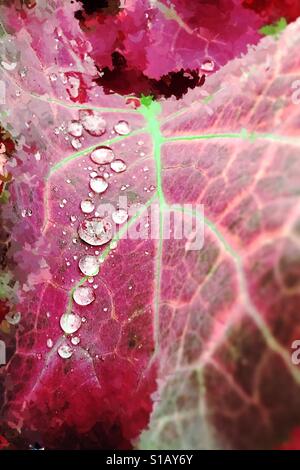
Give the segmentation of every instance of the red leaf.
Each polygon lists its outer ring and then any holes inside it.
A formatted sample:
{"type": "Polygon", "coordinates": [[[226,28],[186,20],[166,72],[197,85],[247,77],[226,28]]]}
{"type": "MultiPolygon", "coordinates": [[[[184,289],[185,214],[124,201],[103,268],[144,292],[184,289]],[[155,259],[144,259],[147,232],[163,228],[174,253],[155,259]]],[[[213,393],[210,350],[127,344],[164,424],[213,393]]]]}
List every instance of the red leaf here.
{"type": "MultiPolygon", "coordinates": [[[[30,13],[29,24],[11,13],[9,27],[14,34],[15,58],[5,57],[10,66],[0,70],[8,88],[3,125],[18,136],[18,151],[10,166],[15,180],[11,187],[11,203],[4,207],[5,223],[11,234],[10,261],[14,269],[20,321],[1,337],[8,345],[9,362],[0,372],[5,395],[1,399],[2,435],[11,437],[8,441],[20,448],[36,442],[49,448],[128,448],[149,427],[139,440],[142,448],[275,448],[299,425],[299,370],[291,361],[291,343],[299,337],[299,191],[298,136],[299,109],[292,98],[295,75],[299,73],[298,46],[300,35],[299,24],[291,25],[278,41],[268,37],[245,57],[232,62],[206,81],[205,88],[189,92],[184,99],[155,102],[144,96],[135,110],[125,97],[106,95],[93,82],[96,71],[83,37],[70,11],[58,7],[56,14],[38,4],[30,13]],[[148,232],[153,218],[145,220],[141,209],[135,216],[130,213],[112,244],[96,245],[101,237],[109,237],[111,219],[106,215],[105,226],[98,222],[101,214],[82,213],[81,202],[90,197],[99,213],[105,203],[117,208],[119,198],[126,195],[130,209],[156,203],[160,212],[158,237],[144,239],[124,238],[124,227],[148,232]],[[185,203],[193,205],[183,220],[202,220],[196,204],[205,204],[205,242],[202,250],[190,250],[193,239],[162,239],[162,227],[171,203],[181,215],[185,203]],[[68,72],[84,77],[85,104],[74,103],[69,96],[68,72]],[[92,273],[86,255],[102,260],[92,283],[81,272],[92,273]],[[99,159],[112,157],[107,146],[115,153],[114,165],[106,164],[104,171],[99,159]],[[40,37],[50,37],[52,47],[41,42],[40,37]],[[95,185],[93,172],[105,177],[95,185]],[[90,185],[100,193],[90,195],[90,185]],[[83,220],[88,231],[81,232],[83,220]]],[[[3,7],[3,19],[9,11],[3,7]]]]}

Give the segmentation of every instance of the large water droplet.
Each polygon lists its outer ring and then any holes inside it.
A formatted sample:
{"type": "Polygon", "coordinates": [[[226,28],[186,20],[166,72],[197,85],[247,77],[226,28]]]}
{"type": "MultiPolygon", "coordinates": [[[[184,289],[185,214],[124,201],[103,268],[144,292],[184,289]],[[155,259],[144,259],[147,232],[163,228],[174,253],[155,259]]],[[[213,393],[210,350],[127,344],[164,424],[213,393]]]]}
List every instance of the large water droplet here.
{"type": "Polygon", "coordinates": [[[80,205],[82,212],[86,213],[87,214],[88,214],[94,211],[95,206],[92,200],[90,199],[84,199],[86,200],[82,200],[80,205]]]}
{"type": "Polygon", "coordinates": [[[73,353],[73,349],[68,345],[66,344],[62,344],[58,349],[58,351],[57,351],[60,357],[64,359],[67,359],[71,357],[73,353]]]}
{"type": "Polygon", "coordinates": [[[127,167],[124,161],[120,159],[119,159],[111,162],[110,166],[113,171],[117,173],[119,173],[125,171],[127,167]]]}
{"type": "Polygon", "coordinates": [[[96,177],[91,179],[90,182],[90,187],[95,193],[99,194],[105,192],[108,187],[108,183],[107,182],[103,177],[99,176],[96,177]]]}
{"type": "Polygon", "coordinates": [[[71,121],[68,126],[68,128],[67,130],[69,134],[75,137],[81,137],[83,132],[83,128],[82,124],[78,121],[71,121]]]}
{"type": "Polygon", "coordinates": [[[99,272],[99,265],[98,260],[96,256],[88,255],[82,257],[79,261],[79,268],[84,275],[89,276],[94,276],[98,274],[99,272]]]}
{"type": "Polygon", "coordinates": [[[75,332],[80,328],[81,324],[81,318],[77,315],[73,313],[66,313],[61,316],[60,321],[60,325],[63,331],[67,334],[71,334],[75,332]]]}
{"type": "Polygon", "coordinates": [[[97,217],[85,220],[79,225],[78,232],[80,238],[84,241],[90,245],[95,246],[99,246],[104,244],[108,242],[112,239],[113,235],[113,230],[112,225],[110,221],[106,219],[96,218],[97,217]]]}
{"type": "Polygon", "coordinates": [[[213,71],[215,66],[214,61],[210,59],[205,59],[201,66],[201,70],[207,72],[211,72],[213,71]]]}
{"type": "Polygon", "coordinates": [[[121,120],[114,126],[114,131],[120,135],[126,135],[130,133],[130,127],[127,121],[121,120]]]}
{"type": "Polygon", "coordinates": [[[100,136],[104,134],[106,130],[106,122],[102,116],[98,113],[91,110],[81,110],[79,115],[80,117],[81,122],[85,130],[93,136],[100,136]]]}
{"type": "Polygon", "coordinates": [[[90,157],[94,163],[100,164],[104,164],[112,162],[114,158],[114,153],[111,148],[104,146],[102,146],[97,148],[91,153],[90,157]]]}
{"type": "Polygon", "coordinates": [[[73,293],[73,298],[75,302],[79,305],[84,306],[91,304],[95,299],[95,295],[93,289],[90,287],[84,286],[80,286],[75,289],[73,293]]]}
{"type": "Polygon", "coordinates": [[[123,224],[128,218],[128,214],[126,210],[124,209],[120,209],[112,213],[112,217],[113,221],[117,224],[123,224]]]}

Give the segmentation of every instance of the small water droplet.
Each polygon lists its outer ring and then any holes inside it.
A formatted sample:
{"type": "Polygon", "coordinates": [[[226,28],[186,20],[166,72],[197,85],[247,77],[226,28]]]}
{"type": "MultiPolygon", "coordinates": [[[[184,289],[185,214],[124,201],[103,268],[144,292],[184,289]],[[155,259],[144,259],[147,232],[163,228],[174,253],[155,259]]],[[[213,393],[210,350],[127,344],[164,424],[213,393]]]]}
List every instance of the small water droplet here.
{"type": "Polygon", "coordinates": [[[112,213],[112,220],[117,224],[122,224],[127,221],[128,217],[128,214],[126,210],[124,209],[120,209],[112,213]]]}
{"type": "Polygon", "coordinates": [[[95,206],[92,200],[90,199],[86,199],[82,201],[81,202],[80,206],[83,213],[87,213],[88,214],[94,211],[95,206]]]}
{"type": "Polygon", "coordinates": [[[32,210],[30,209],[23,209],[21,213],[23,218],[27,217],[31,217],[32,215],[32,210]]]}
{"type": "Polygon", "coordinates": [[[213,71],[215,66],[214,61],[210,59],[205,59],[201,66],[201,70],[207,72],[211,72],[213,71]]]}
{"type": "Polygon", "coordinates": [[[120,120],[114,127],[115,132],[119,134],[120,135],[126,135],[130,133],[130,128],[128,122],[123,120],[120,120]]]}
{"type": "Polygon", "coordinates": [[[96,256],[88,255],[84,255],[79,261],[79,268],[84,275],[89,276],[96,276],[99,272],[99,264],[96,256]]]}
{"type": "Polygon", "coordinates": [[[57,75],[55,73],[51,73],[49,76],[50,81],[52,81],[53,82],[57,80],[57,75]]]}
{"type": "Polygon", "coordinates": [[[71,222],[75,222],[77,219],[78,218],[74,215],[71,215],[70,218],[71,222]]]}
{"type": "Polygon", "coordinates": [[[70,358],[71,357],[73,353],[73,349],[68,345],[66,344],[62,344],[58,349],[58,353],[61,358],[66,359],[70,358]]]}
{"type": "Polygon", "coordinates": [[[5,315],[5,318],[8,323],[12,325],[16,325],[20,322],[21,318],[21,313],[19,312],[15,312],[17,313],[10,313],[5,315]]]}
{"type": "Polygon", "coordinates": [[[120,159],[117,159],[110,163],[110,166],[113,171],[117,173],[123,172],[125,171],[127,167],[124,161],[120,159]]]}
{"type": "Polygon", "coordinates": [[[78,138],[75,138],[71,140],[71,144],[73,148],[77,150],[81,148],[82,147],[82,143],[81,142],[78,138]]]}
{"type": "Polygon", "coordinates": [[[68,128],[67,129],[68,133],[74,137],[81,137],[83,132],[83,125],[78,121],[72,121],[68,124],[68,128]]]}
{"type": "Polygon", "coordinates": [[[52,339],[48,338],[50,339],[47,339],[47,343],[46,343],[48,348],[52,348],[53,347],[53,343],[52,339]]]}
{"type": "Polygon", "coordinates": [[[80,328],[81,324],[81,318],[77,315],[73,313],[66,313],[61,316],[60,321],[60,325],[65,334],[70,334],[74,333],[80,328]]]}
{"type": "Polygon", "coordinates": [[[106,122],[102,116],[98,113],[91,110],[81,110],[79,114],[81,123],[86,131],[93,136],[100,136],[104,134],[106,130],[106,122]]]}
{"type": "Polygon", "coordinates": [[[96,218],[86,219],[86,220],[82,221],[78,229],[78,233],[80,238],[84,241],[90,245],[95,246],[99,246],[104,244],[108,242],[112,239],[113,234],[112,225],[110,221],[106,219],[96,218]]]}
{"type": "Polygon", "coordinates": [[[80,343],[80,338],[78,337],[72,337],[71,342],[72,344],[76,346],[77,345],[80,343]]]}
{"type": "Polygon", "coordinates": [[[94,177],[98,176],[98,173],[95,171],[92,172],[88,175],[92,178],[96,178],[94,177]]]}
{"type": "Polygon", "coordinates": [[[94,301],[95,299],[95,295],[92,288],[87,286],[80,286],[75,289],[73,293],[73,298],[75,302],[79,305],[84,306],[88,305],[94,301]]]}
{"type": "Polygon", "coordinates": [[[108,187],[108,184],[104,178],[100,176],[98,176],[96,177],[91,179],[90,182],[90,187],[95,193],[99,194],[105,192],[108,187]]]}
{"type": "Polygon", "coordinates": [[[91,153],[90,157],[93,162],[99,164],[104,164],[111,163],[115,157],[114,153],[110,147],[102,146],[97,148],[91,153]]]}

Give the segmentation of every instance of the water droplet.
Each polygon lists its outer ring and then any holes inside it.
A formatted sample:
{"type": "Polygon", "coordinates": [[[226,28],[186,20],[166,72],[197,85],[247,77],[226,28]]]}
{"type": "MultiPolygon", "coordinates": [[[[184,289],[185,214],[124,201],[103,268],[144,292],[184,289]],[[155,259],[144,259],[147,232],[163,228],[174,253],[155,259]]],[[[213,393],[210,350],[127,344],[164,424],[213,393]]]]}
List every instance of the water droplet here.
{"type": "Polygon", "coordinates": [[[89,176],[92,178],[94,178],[98,176],[98,173],[96,171],[92,171],[94,172],[91,172],[89,176]]]}
{"type": "Polygon", "coordinates": [[[21,313],[19,312],[15,312],[17,313],[10,313],[5,315],[5,318],[8,323],[12,325],[16,325],[20,322],[21,318],[21,313]]]}
{"type": "Polygon", "coordinates": [[[83,132],[83,128],[82,124],[78,121],[71,121],[68,126],[68,130],[67,128],[68,133],[74,137],[81,137],[83,132]]]}
{"type": "Polygon", "coordinates": [[[114,153],[111,148],[104,146],[102,146],[97,148],[91,153],[90,157],[93,162],[99,164],[104,164],[111,163],[115,157],[114,153]]]}
{"type": "Polygon", "coordinates": [[[60,321],[60,325],[62,329],[66,334],[70,334],[74,333],[80,328],[81,324],[81,318],[77,315],[73,313],[66,313],[61,316],[60,321]]]}
{"type": "Polygon", "coordinates": [[[99,246],[104,244],[108,242],[112,239],[113,233],[113,229],[112,225],[110,221],[106,219],[96,218],[90,218],[92,219],[87,219],[82,222],[79,227],[78,230],[79,237],[84,241],[90,245],[95,246],[99,246]]]}
{"type": "Polygon", "coordinates": [[[66,359],[70,358],[71,357],[73,353],[73,349],[68,345],[66,344],[62,344],[58,349],[58,353],[61,358],[66,359]]]}
{"type": "Polygon", "coordinates": [[[50,339],[47,339],[47,343],[46,343],[48,348],[52,348],[53,347],[53,343],[52,339],[48,338],[50,339]]]}
{"type": "Polygon", "coordinates": [[[32,210],[30,209],[23,209],[21,213],[23,218],[27,217],[31,217],[32,215],[32,210]]]}
{"type": "Polygon", "coordinates": [[[75,222],[77,219],[78,218],[74,215],[71,215],[70,218],[71,222],[75,222]]]}
{"type": "Polygon", "coordinates": [[[73,293],[73,298],[75,302],[79,305],[84,306],[88,305],[94,301],[95,299],[95,295],[93,289],[90,287],[84,286],[80,286],[75,289],[73,293]]]}
{"type": "Polygon", "coordinates": [[[71,144],[73,148],[77,150],[81,148],[82,147],[82,143],[81,142],[78,138],[74,138],[73,140],[72,138],[71,144]]]}
{"type": "Polygon", "coordinates": [[[202,64],[201,66],[201,70],[207,72],[211,72],[213,71],[215,66],[214,61],[210,59],[206,59],[202,64]]]}
{"type": "Polygon", "coordinates": [[[124,161],[119,159],[118,159],[111,162],[110,166],[113,171],[117,173],[119,173],[125,171],[127,167],[124,161]]]}
{"type": "Polygon", "coordinates": [[[81,110],[79,114],[80,118],[80,120],[85,130],[93,136],[100,136],[104,134],[106,130],[106,122],[102,116],[98,113],[91,110],[81,110]]]}
{"type": "Polygon", "coordinates": [[[79,268],[84,275],[89,276],[96,276],[99,272],[99,264],[96,256],[88,255],[84,255],[79,261],[79,268]]]}
{"type": "Polygon", "coordinates": [[[130,128],[128,122],[123,120],[120,120],[114,127],[115,132],[119,134],[120,135],[126,135],[130,133],[130,128]]]}
{"type": "Polygon", "coordinates": [[[98,176],[96,177],[91,179],[90,182],[90,187],[95,193],[99,194],[105,192],[108,187],[108,184],[104,178],[100,176],[98,176]]]}
{"type": "Polygon", "coordinates": [[[74,345],[78,345],[80,342],[80,338],[78,337],[74,337],[71,339],[71,343],[74,345]]]}
{"type": "Polygon", "coordinates": [[[128,214],[126,210],[124,209],[120,209],[112,213],[112,220],[117,224],[122,224],[127,221],[128,217],[128,214]]]}
{"type": "Polygon", "coordinates": [[[51,73],[49,76],[50,81],[52,81],[53,82],[57,80],[57,75],[55,73],[51,73]]]}
{"type": "Polygon", "coordinates": [[[90,199],[86,199],[82,201],[81,202],[80,206],[83,213],[88,213],[86,214],[92,213],[95,207],[93,201],[90,199]]]}

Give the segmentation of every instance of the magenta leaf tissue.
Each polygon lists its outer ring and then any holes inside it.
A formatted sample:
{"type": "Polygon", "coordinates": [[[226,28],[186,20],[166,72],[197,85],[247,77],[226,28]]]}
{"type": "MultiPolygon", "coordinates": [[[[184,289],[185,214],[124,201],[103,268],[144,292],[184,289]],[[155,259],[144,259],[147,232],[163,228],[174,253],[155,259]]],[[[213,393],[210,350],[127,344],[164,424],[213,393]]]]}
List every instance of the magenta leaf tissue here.
{"type": "Polygon", "coordinates": [[[286,2],[218,1],[214,2],[160,1],[91,2],[30,0],[0,3],[0,79],[1,274],[0,297],[0,450],[30,449],[36,444],[48,450],[119,449],[300,449],[300,375],[298,351],[300,344],[300,208],[299,201],[300,37],[299,8],[286,2]]]}

